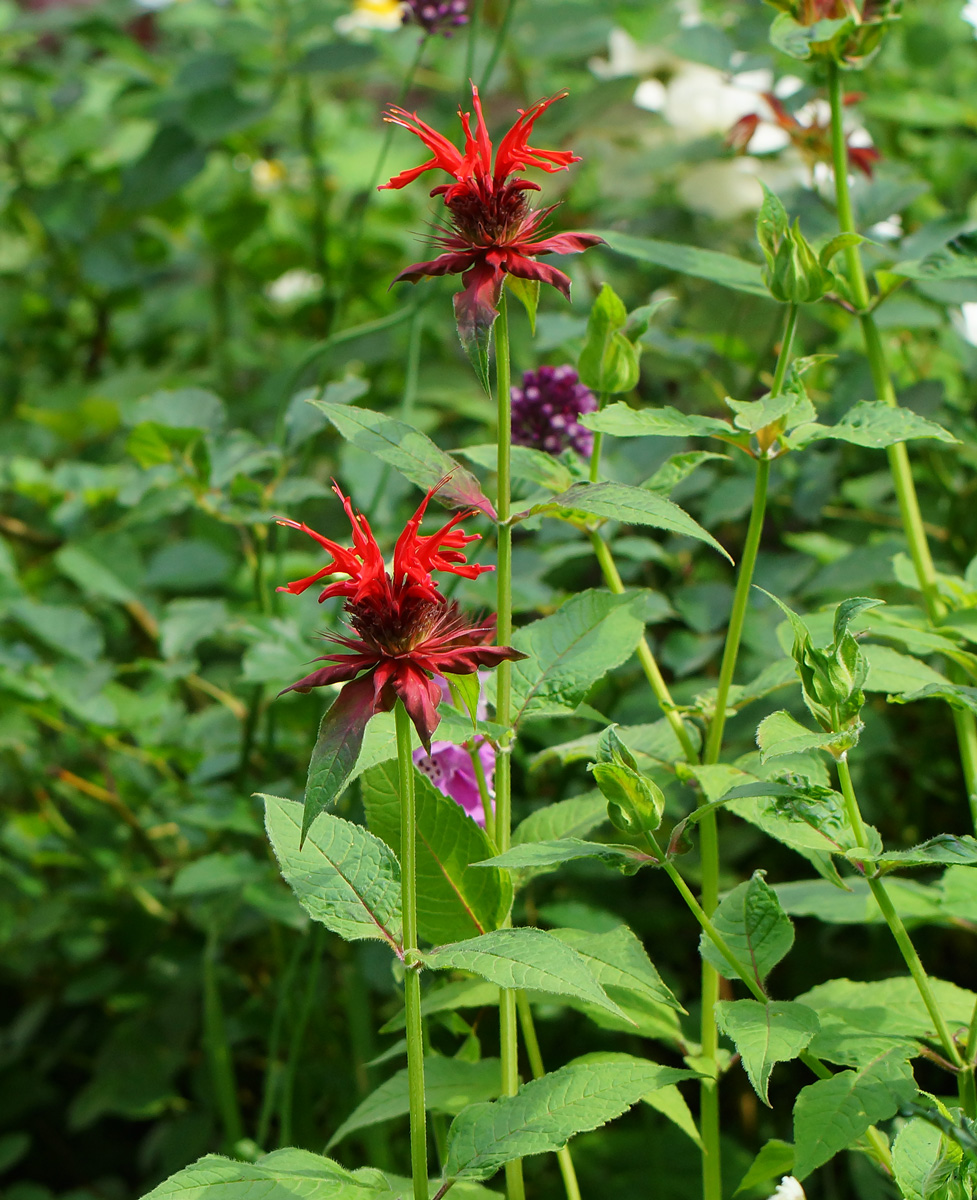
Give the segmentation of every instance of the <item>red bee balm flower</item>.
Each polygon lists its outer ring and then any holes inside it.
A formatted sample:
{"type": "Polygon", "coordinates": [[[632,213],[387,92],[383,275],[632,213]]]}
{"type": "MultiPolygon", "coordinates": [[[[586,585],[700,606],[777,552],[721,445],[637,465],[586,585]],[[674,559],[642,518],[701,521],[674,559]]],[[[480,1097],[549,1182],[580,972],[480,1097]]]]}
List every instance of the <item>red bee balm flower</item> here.
{"type": "Polygon", "coordinates": [[[526,656],[511,648],[488,645],[495,632],[495,619],[474,624],[439,592],[431,571],[441,571],[472,579],[493,567],[466,563],[463,547],[481,535],[466,534],[455,526],[474,513],[474,509],[457,514],[433,534],[422,536],[418,530],[430,499],[445,481],[430,489],[396,543],[391,572],[387,568],[366,517],[353,511],[351,501],[334,485],[352,527],[353,546],[348,549],[297,522],[282,519],[278,523],[304,531],[328,551],[332,559],[315,574],[277,589],[299,595],[327,574],[342,573],[350,578],[324,587],[318,602],[334,596],[344,596],[352,636],[329,636],[343,650],[315,660],[331,664],[318,669],[284,690],[307,692],[313,688],[335,683],[346,684],[330,711],[346,737],[356,737],[374,713],[391,710],[400,697],[425,747],[430,751],[431,737],[441,718],[436,710],[443,694],[433,676],[448,674],[462,675],[526,656]]]}
{"type": "Polygon", "coordinates": [[[446,251],[431,261],[413,264],[395,279],[417,282],[421,277],[463,273],[464,290],[455,296],[455,312],[463,342],[490,327],[495,318],[505,274],[554,285],[569,299],[570,279],[555,267],[535,261],[539,255],[578,253],[604,240],[592,234],[566,233],[540,238],[541,225],[556,206],[532,210],[526,192],[541,190],[537,184],[510,175],[533,166],[551,173],[566,169],[580,158],[567,151],[537,149],[527,143],[536,119],[567,92],[537,102],[521,114],[499,144],[492,164],[493,148],[486,128],[477,87],[471,85],[476,122],[473,134],[470,114],[458,110],[466,140],[463,152],[415,115],[393,105],[383,119],[415,133],[434,155],[427,162],[394,176],[383,188],[400,189],[428,170],[441,169],[453,176],[456,182],[435,187],[430,195],[441,195],[449,215],[450,228],[441,228],[435,241],[446,251]]]}

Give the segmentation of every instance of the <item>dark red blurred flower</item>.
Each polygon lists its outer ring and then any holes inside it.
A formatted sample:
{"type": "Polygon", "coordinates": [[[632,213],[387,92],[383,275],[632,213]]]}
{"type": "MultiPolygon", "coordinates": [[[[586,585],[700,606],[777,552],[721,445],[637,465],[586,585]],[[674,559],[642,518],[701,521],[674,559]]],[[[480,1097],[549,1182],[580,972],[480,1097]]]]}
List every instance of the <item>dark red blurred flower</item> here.
{"type": "Polygon", "coordinates": [[[604,240],[592,234],[568,233],[540,238],[541,227],[555,207],[532,209],[526,193],[541,190],[536,183],[509,176],[533,166],[551,173],[564,170],[580,159],[569,151],[543,150],[529,146],[528,139],[539,116],[566,92],[538,101],[520,114],[495,151],[487,131],[477,87],[471,85],[476,120],[473,134],[470,114],[458,110],[466,140],[463,152],[415,115],[393,105],[383,118],[416,134],[433,155],[421,165],[398,174],[380,188],[400,189],[428,170],[441,169],[453,176],[456,182],[435,187],[430,195],[441,195],[448,213],[449,227],[440,227],[435,242],[445,250],[436,259],[411,265],[395,279],[417,282],[421,277],[463,273],[464,291],[455,296],[455,311],[463,341],[490,326],[494,320],[505,274],[554,285],[569,299],[570,279],[555,267],[535,261],[539,255],[578,253],[604,240]]]}
{"type": "MultiPolygon", "coordinates": [[[[809,124],[803,124],[787,110],[780,100],[773,93],[764,93],[763,98],[769,108],[774,122],[789,135],[792,143],[809,164],[832,161],[830,120],[821,121],[814,116],[809,124]]],[[[731,128],[726,137],[726,144],[738,154],[746,152],[761,120],[760,114],[750,114],[739,119],[731,128]]],[[[846,143],[848,163],[871,179],[874,165],[882,157],[873,146],[855,146],[846,143]]],[[[858,102],[864,94],[852,92],[843,96],[843,102],[847,107],[858,102]]]]}
{"type": "Polygon", "coordinates": [[[389,573],[366,517],[353,511],[351,501],[334,485],[352,527],[353,547],[346,548],[295,521],[281,519],[279,524],[302,530],[329,552],[332,559],[315,574],[277,589],[299,595],[327,574],[342,573],[350,578],[324,587],[318,602],[334,596],[344,596],[351,635],[327,637],[343,649],[315,660],[328,663],[284,690],[305,692],[332,683],[346,683],[334,707],[344,713],[355,711],[369,715],[392,709],[400,697],[425,747],[430,751],[431,737],[440,720],[437,708],[443,694],[434,676],[448,674],[463,675],[526,656],[510,648],[488,645],[495,633],[495,619],[474,623],[440,593],[431,571],[442,571],[472,579],[493,567],[466,563],[463,547],[481,535],[465,533],[455,527],[475,510],[458,513],[433,534],[422,536],[418,530],[430,499],[445,481],[428,492],[396,543],[389,573]]]}

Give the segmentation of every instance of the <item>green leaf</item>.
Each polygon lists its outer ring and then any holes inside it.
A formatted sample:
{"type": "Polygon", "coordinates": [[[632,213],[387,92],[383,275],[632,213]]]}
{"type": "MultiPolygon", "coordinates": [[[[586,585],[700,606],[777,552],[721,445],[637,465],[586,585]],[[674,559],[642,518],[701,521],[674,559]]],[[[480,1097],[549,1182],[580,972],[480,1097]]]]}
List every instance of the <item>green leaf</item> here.
{"type": "Polygon", "coordinates": [[[231,891],[239,892],[248,884],[265,876],[263,865],[257,861],[245,850],[229,853],[213,853],[194,860],[181,868],[173,879],[172,894],[177,897],[208,895],[231,891]]]}
{"type": "Polygon", "coordinates": [[[746,1192],[771,1183],[792,1171],[794,1163],[794,1146],[779,1139],[770,1139],[759,1151],[734,1193],[734,1197],[746,1192]]]}
{"type": "Polygon", "coordinates": [[[640,374],[638,351],[622,332],[627,322],[627,310],[610,285],[604,283],[594,302],[589,317],[586,337],[578,362],[580,381],[597,393],[611,394],[630,391],[637,384],[640,374]]]}
{"type": "Polygon", "coordinates": [[[599,934],[579,929],[555,929],[552,934],[578,951],[586,960],[596,980],[614,1001],[631,1009],[650,1006],[654,1012],[662,1005],[681,1013],[686,1011],[665,984],[649,958],[641,942],[629,927],[623,924],[605,933],[599,934]]]}
{"type": "MultiPolygon", "coordinates": [[[[499,1000],[499,987],[481,980],[466,978],[445,983],[428,990],[422,1002],[421,1010],[423,1016],[469,1008],[482,1008],[496,1006],[499,1000]]],[[[399,1031],[405,1027],[405,1011],[402,1011],[385,1023],[378,1031],[383,1034],[399,1031]]]]}
{"type": "Polygon", "coordinates": [[[866,643],[861,649],[868,663],[868,674],[863,686],[864,690],[890,693],[911,693],[918,694],[919,690],[931,685],[953,687],[940,673],[918,658],[900,653],[890,647],[866,643]]]}
{"type": "Polygon", "coordinates": [[[913,691],[889,696],[890,701],[896,703],[909,703],[926,698],[936,698],[943,699],[954,709],[977,713],[977,688],[948,682],[930,683],[913,691]]]}
{"type": "Polygon", "coordinates": [[[941,1131],[928,1121],[915,1117],[899,1131],[892,1148],[893,1173],[901,1195],[906,1200],[929,1200],[930,1194],[928,1187],[933,1169],[939,1157],[942,1137],[941,1131]]]}
{"type": "Polygon", "coordinates": [[[60,571],[69,578],[87,595],[110,600],[123,605],[138,602],[138,596],[117,574],[87,551],[73,544],[68,544],[61,547],[54,556],[54,561],[60,571]]]}
{"type": "Polygon", "coordinates": [[[702,249],[693,246],[631,236],[613,231],[603,231],[601,235],[610,248],[629,257],[695,277],[706,279],[732,289],[754,295],[768,297],[759,266],[724,253],[702,249]]]}
{"type": "Polygon", "coordinates": [[[816,21],[812,24],[801,24],[788,13],[784,12],[776,16],[771,26],[769,37],[773,46],[794,59],[805,61],[811,57],[815,43],[829,42],[847,28],[853,26],[851,19],[846,17],[832,19],[824,18],[816,21]]]}
{"type": "Polygon", "coordinates": [[[269,795],[264,796],[267,831],[283,875],[310,916],[347,940],[381,939],[397,952],[402,942],[399,863],[389,847],[360,826],[330,814],[323,814],[305,840],[301,840],[301,805],[269,795]]]}
{"type": "Polygon", "coordinates": [[[784,710],[779,710],[765,718],[757,728],[757,743],[763,760],[814,749],[829,749],[834,746],[843,747],[852,745],[850,732],[831,734],[822,730],[812,731],[801,725],[784,710]]]}
{"type": "Polygon", "coordinates": [[[572,597],[556,612],[519,629],[512,638],[512,645],[529,656],[512,664],[512,707],[515,725],[531,717],[570,715],[583,700],[592,685],[630,657],[644,633],[641,593],[613,594],[605,591],[587,590],[572,597]]]}
{"type": "MultiPolygon", "coordinates": [[[[882,923],[883,919],[866,880],[849,876],[843,883],[844,890],[824,880],[804,880],[776,885],[775,889],[785,911],[791,915],[812,917],[825,923],[848,924],[863,924],[882,923]]],[[[887,889],[898,913],[904,920],[940,924],[942,916],[939,894],[933,888],[896,876],[887,882],[887,889]]],[[[970,868],[961,868],[969,874],[970,868]]]]}
{"type": "Polygon", "coordinates": [[[615,731],[614,725],[602,731],[598,741],[597,759],[589,768],[608,803],[608,815],[615,827],[627,833],[639,833],[657,830],[661,822],[665,801],[663,792],[651,779],[641,775],[634,757],[615,731]]]}
{"type": "MultiPolygon", "coordinates": [[[[497,928],[507,916],[512,898],[512,885],[507,875],[498,869],[476,866],[494,853],[486,834],[457,803],[440,793],[421,772],[415,770],[417,855],[418,920],[421,936],[434,944],[470,937],[497,928]]],[[[374,766],[362,776],[363,799],[369,827],[399,854],[400,846],[400,811],[399,770],[396,760],[374,766]]]]}
{"type": "MultiPolygon", "coordinates": [[[[424,1057],[425,1106],[428,1111],[456,1115],[469,1104],[493,1099],[499,1094],[501,1079],[500,1062],[494,1058],[472,1062],[435,1055],[424,1057]]],[[[405,1067],[385,1081],[364,1099],[334,1133],[325,1147],[327,1151],[351,1133],[409,1113],[408,1073],[405,1067]]]]}
{"type": "MultiPolygon", "coordinates": [[[[521,302],[525,309],[529,320],[531,331],[534,336],[536,331],[536,317],[541,287],[539,280],[529,280],[510,274],[506,274],[504,283],[507,290],[521,302]]],[[[490,390],[486,386],[486,391],[490,390]]]]}
{"type": "Polygon", "coordinates": [[[715,1007],[717,1025],[734,1043],[757,1095],[769,1106],[768,1092],[769,1080],[775,1063],[795,1059],[807,1046],[820,1027],[817,1015],[812,1009],[795,1002],[767,1002],[763,1004],[755,1000],[720,1001],[715,1007]]]}
{"type": "Polygon", "coordinates": [[[451,477],[437,496],[453,507],[472,507],[478,509],[494,520],[496,516],[494,508],[482,492],[477,480],[424,434],[410,425],[374,411],[353,406],[312,400],[312,404],[323,412],[345,440],[394,467],[409,480],[426,491],[446,477],[451,477]]]}
{"type": "Polygon", "coordinates": [[[758,212],[756,227],[756,237],[767,262],[768,268],[772,269],[777,250],[788,231],[789,221],[785,208],[777,196],[761,182],[763,193],[763,201],[758,212]]]}
{"type": "Polygon", "coordinates": [[[445,1170],[446,1177],[488,1178],[509,1160],[561,1149],[574,1134],[598,1127],[617,1117],[652,1091],[692,1077],[693,1073],[618,1054],[612,1061],[575,1062],[522,1086],[515,1096],[472,1106],[459,1115],[449,1129],[445,1170]]]}
{"type": "Polygon", "coordinates": [[[223,600],[189,598],[174,600],[168,603],[159,627],[161,652],[164,658],[173,659],[191,653],[200,642],[225,629],[229,623],[229,613],[223,600]]]}
{"type": "Polygon", "coordinates": [[[545,805],[532,813],[521,822],[512,833],[512,846],[535,842],[550,841],[566,837],[584,837],[606,820],[606,804],[601,794],[595,790],[567,800],[545,805]]]}
{"type": "Polygon", "coordinates": [[[693,1115],[677,1085],[670,1085],[642,1096],[642,1101],[671,1121],[689,1137],[701,1152],[704,1152],[704,1145],[693,1115]]]}
{"type": "Polygon", "coordinates": [[[374,710],[374,690],[372,677],[368,676],[344,684],[333,703],[323,716],[309,764],[305,791],[302,830],[303,839],[319,815],[335,804],[352,777],[366,729],[374,710]]]}
{"type": "Polygon", "coordinates": [[[8,614],[29,631],[32,635],[58,653],[86,664],[94,664],[104,651],[104,634],[101,626],[83,609],[65,605],[39,604],[25,598],[10,605],[8,614]]]}
{"type": "Polygon", "coordinates": [[[970,835],[955,835],[947,833],[938,835],[906,851],[883,851],[873,856],[869,855],[864,861],[876,862],[886,869],[933,866],[937,865],[960,866],[977,866],[977,839],[970,835]]]}
{"type": "Polygon", "coordinates": [[[456,675],[445,672],[442,676],[448,684],[453,704],[461,711],[467,712],[471,720],[473,735],[477,730],[477,713],[480,697],[480,682],[476,673],[465,675],[456,675]]]}
{"type": "MultiPolygon", "coordinates": [[[[713,916],[714,925],[740,963],[751,965],[755,981],[761,985],[770,971],[789,952],[794,940],[794,927],[781,907],[776,893],[765,883],[763,871],[755,871],[751,879],[740,884],[723,899],[713,916]]],[[[736,978],[732,968],[703,932],[700,938],[700,953],[725,978],[736,978]]]]}
{"type": "Polygon", "coordinates": [[[858,402],[834,426],[827,426],[814,422],[800,425],[787,438],[792,448],[799,449],[818,441],[827,439],[838,440],[869,448],[883,448],[911,439],[934,439],[955,444],[960,440],[941,426],[908,409],[893,406],[881,401],[862,401],[858,402]]]}
{"type": "Polygon", "coordinates": [[[687,478],[702,464],[710,460],[725,461],[727,456],[708,451],[691,451],[670,456],[662,466],[640,485],[644,489],[666,495],[687,478]]]}
{"type": "Polygon", "coordinates": [[[572,997],[605,1009],[616,1016],[623,1016],[620,1009],[605,993],[597,982],[583,956],[551,934],[540,929],[522,927],[499,929],[476,938],[440,947],[425,954],[423,960],[425,966],[437,970],[459,970],[468,971],[498,986],[512,989],[523,988],[559,996],[572,997]]]}
{"type": "Polygon", "coordinates": [[[901,1105],[911,1100],[916,1094],[916,1085],[910,1069],[896,1051],[891,1051],[857,1071],[849,1070],[807,1086],[800,1093],[794,1107],[795,1176],[801,1181],[840,1151],[849,1147],[865,1133],[869,1126],[893,1116],[901,1105]]]}
{"type": "Polygon", "coordinates": [[[531,870],[534,874],[569,861],[585,858],[597,859],[620,870],[627,875],[634,874],[642,865],[655,861],[651,856],[635,847],[586,841],[575,837],[565,837],[557,840],[532,842],[519,845],[478,865],[495,867],[507,870],[531,870]]]}
{"type": "Polygon", "coordinates": [[[735,415],[733,423],[736,428],[751,434],[760,430],[786,416],[798,403],[798,397],[791,393],[785,392],[775,396],[768,394],[757,401],[737,401],[727,396],[726,404],[735,415]]]}
{"type": "Polygon", "coordinates": [[[705,542],[732,562],[731,558],[722,546],[685,511],[666,498],[642,488],[614,482],[597,483],[579,482],[563,493],[532,507],[527,514],[560,517],[565,511],[571,514],[570,520],[580,520],[577,514],[619,521],[626,525],[645,525],[669,531],[705,542]]]}
{"type": "MultiPolygon", "coordinates": [[[[562,492],[569,488],[575,480],[567,464],[549,454],[527,446],[512,446],[510,466],[512,479],[522,480],[554,492],[562,492]]],[[[455,453],[484,468],[496,471],[498,450],[496,444],[481,444],[457,449],[455,453]]]]}
{"type": "Polygon", "coordinates": [[[395,1195],[379,1171],[364,1168],[351,1172],[332,1161],[304,1150],[289,1148],[275,1151],[250,1164],[210,1154],[171,1176],[145,1196],[143,1200],[254,1200],[255,1196],[276,1200],[300,1196],[305,1200],[393,1200],[395,1195]]]}
{"type": "Polygon", "coordinates": [[[736,432],[729,422],[716,418],[685,413],[670,407],[635,409],[622,402],[617,402],[598,412],[583,414],[580,418],[580,423],[595,431],[621,437],[653,436],[658,437],[675,437],[714,436],[726,439],[735,439],[736,432]]]}

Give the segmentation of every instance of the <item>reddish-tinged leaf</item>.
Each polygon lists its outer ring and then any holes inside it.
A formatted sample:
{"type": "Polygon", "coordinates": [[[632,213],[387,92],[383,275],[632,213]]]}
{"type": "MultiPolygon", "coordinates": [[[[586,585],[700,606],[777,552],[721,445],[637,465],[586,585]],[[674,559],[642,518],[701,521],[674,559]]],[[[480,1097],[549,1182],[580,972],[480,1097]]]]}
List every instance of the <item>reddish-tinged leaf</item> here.
{"type": "Polygon", "coordinates": [[[371,675],[346,684],[323,717],[309,766],[306,788],[301,837],[303,841],[315,818],[334,803],[344,789],[355,766],[367,724],[374,711],[374,683],[371,675]]]}

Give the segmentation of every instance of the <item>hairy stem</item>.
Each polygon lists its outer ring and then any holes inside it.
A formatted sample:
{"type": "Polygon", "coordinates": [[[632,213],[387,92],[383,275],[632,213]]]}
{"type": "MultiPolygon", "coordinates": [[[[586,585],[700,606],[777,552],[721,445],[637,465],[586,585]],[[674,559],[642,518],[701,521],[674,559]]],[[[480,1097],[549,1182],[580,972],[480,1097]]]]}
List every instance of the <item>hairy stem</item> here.
{"type": "Polygon", "coordinates": [[[403,933],[405,1005],[412,1188],[414,1200],[428,1200],[427,1142],[424,1073],[424,1048],[419,967],[414,960],[418,945],[416,902],[416,832],[414,770],[411,741],[411,722],[403,703],[398,699],[395,706],[395,720],[400,788],[401,828],[401,884],[403,933]]]}
{"type": "MultiPolygon", "coordinates": [[[[496,505],[498,517],[497,605],[498,645],[509,645],[512,634],[512,528],[509,520],[511,513],[511,373],[507,299],[504,288],[499,301],[499,316],[495,325],[495,346],[498,440],[497,474],[498,490],[496,505]]],[[[500,855],[509,849],[511,841],[511,751],[512,746],[511,663],[504,660],[497,669],[496,722],[506,730],[500,742],[495,775],[496,796],[495,800],[494,841],[500,855]]],[[[500,1030],[501,1090],[503,1095],[515,1095],[519,1087],[516,1000],[514,990],[502,988],[500,992],[500,1030]]],[[[524,1200],[522,1162],[518,1159],[505,1165],[506,1188],[509,1200],[524,1200]]]]}
{"type": "MultiPolygon", "coordinates": [[[[902,441],[886,449],[904,533],[929,620],[936,624],[946,610],[939,592],[935,569],[919,504],[906,445],[902,441]]],[[[852,293],[857,307],[876,398],[895,408],[898,402],[889,372],[883,345],[870,308],[871,297],[858,246],[847,247],[844,253],[852,293]]],[[[839,67],[833,62],[829,64],[828,87],[831,112],[831,138],[838,222],[841,232],[857,233],[848,177],[847,149],[843,127],[843,96],[839,67]]],[[[952,711],[958,741],[969,807],[973,824],[977,831],[977,716],[970,711],[952,711]]]]}

